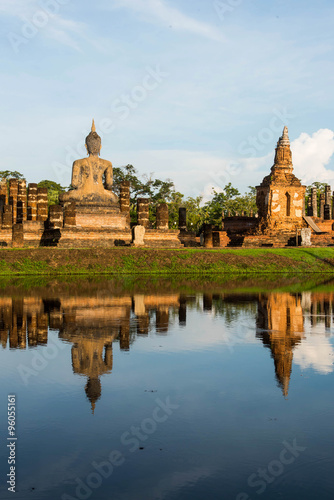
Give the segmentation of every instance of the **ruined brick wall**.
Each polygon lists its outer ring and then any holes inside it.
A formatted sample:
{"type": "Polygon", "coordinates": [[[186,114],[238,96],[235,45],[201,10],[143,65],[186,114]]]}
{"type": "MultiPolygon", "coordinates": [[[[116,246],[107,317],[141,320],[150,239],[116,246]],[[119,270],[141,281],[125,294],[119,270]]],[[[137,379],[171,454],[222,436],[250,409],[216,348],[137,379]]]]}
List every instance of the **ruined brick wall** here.
{"type": "Polygon", "coordinates": [[[256,217],[248,217],[236,216],[234,217],[227,217],[223,219],[223,228],[225,232],[229,235],[236,234],[245,234],[258,227],[257,226],[260,220],[256,217]]]}
{"type": "Polygon", "coordinates": [[[179,234],[180,234],[179,230],[169,230],[161,231],[163,230],[146,229],[144,237],[144,247],[161,248],[179,248],[183,246],[179,238],[179,234]]]}

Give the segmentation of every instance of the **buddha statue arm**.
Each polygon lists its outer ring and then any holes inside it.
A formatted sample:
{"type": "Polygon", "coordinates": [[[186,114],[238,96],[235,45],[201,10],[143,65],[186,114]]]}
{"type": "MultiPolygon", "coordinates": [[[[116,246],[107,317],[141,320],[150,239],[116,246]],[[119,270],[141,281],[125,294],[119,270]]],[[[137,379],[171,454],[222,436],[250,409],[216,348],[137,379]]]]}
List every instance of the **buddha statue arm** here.
{"type": "Polygon", "coordinates": [[[106,162],[108,163],[105,170],[105,185],[106,189],[111,191],[112,190],[113,182],[113,171],[111,162],[106,162]]]}
{"type": "Polygon", "coordinates": [[[76,161],[73,163],[72,170],[72,176],[71,185],[73,189],[77,189],[80,187],[81,181],[81,167],[78,161],[76,161]]]}

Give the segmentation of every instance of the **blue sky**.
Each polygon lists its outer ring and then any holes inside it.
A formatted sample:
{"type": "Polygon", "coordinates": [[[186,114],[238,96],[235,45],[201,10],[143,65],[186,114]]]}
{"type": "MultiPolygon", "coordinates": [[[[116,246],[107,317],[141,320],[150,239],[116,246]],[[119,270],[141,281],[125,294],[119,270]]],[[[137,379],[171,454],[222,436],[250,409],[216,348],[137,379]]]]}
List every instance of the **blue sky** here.
{"type": "Polygon", "coordinates": [[[100,0],[75,2],[71,0],[0,0],[1,87],[2,117],[1,123],[2,149],[2,169],[19,170],[31,183],[47,178],[69,185],[72,161],[85,155],[84,142],[94,116],[98,132],[102,137],[102,156],[119,166],[131,163],[143,174],[152,172],[160,178],[173,178],[177,188],[187,195],[209,197],[212,187],[220,189],[229,181],[243,191],[250,185],[258,185],[272,165],[274,148],[284,125],[289,127],[296,173],[306,184],[318,180],[334,184],[334,100],[333,96],[334,80],[334,5],[331,1],[241,0],[100,0]]]}

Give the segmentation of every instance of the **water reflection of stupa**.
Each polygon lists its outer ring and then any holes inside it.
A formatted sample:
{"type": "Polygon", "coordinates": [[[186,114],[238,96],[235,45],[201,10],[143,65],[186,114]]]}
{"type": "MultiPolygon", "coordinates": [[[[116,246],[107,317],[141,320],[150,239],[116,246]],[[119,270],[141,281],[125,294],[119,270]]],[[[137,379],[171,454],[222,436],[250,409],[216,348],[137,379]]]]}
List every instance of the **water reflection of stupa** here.
{"type": "Polygon", "coordinates": [[[274,361],[276,378],[285,398],[288,396],[289,386],[292,369],[293,352],[293,348],[300,343],[304,333],[304,322],[301,295],[297,294],[283,293],[273,293],[269,295],[259,295],[258,310],[256,322],[257,330],[257,337],[261,339],[266,347],[270,349],[274,361]]]}

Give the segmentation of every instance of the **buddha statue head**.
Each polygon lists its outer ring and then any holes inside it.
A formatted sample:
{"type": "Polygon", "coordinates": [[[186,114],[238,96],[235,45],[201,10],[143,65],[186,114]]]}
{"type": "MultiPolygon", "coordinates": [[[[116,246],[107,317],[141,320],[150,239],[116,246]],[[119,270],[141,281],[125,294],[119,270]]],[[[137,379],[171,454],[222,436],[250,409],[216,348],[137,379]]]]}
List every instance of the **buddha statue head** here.
{"type": "Polygon", "coordinates": [[[97,134],[94,121],[93,119],[91,131],[87,137],[86,138],[86,148],[89,155],[97,156],[100,155],[101,145],[101,137],[97,134]]]}

